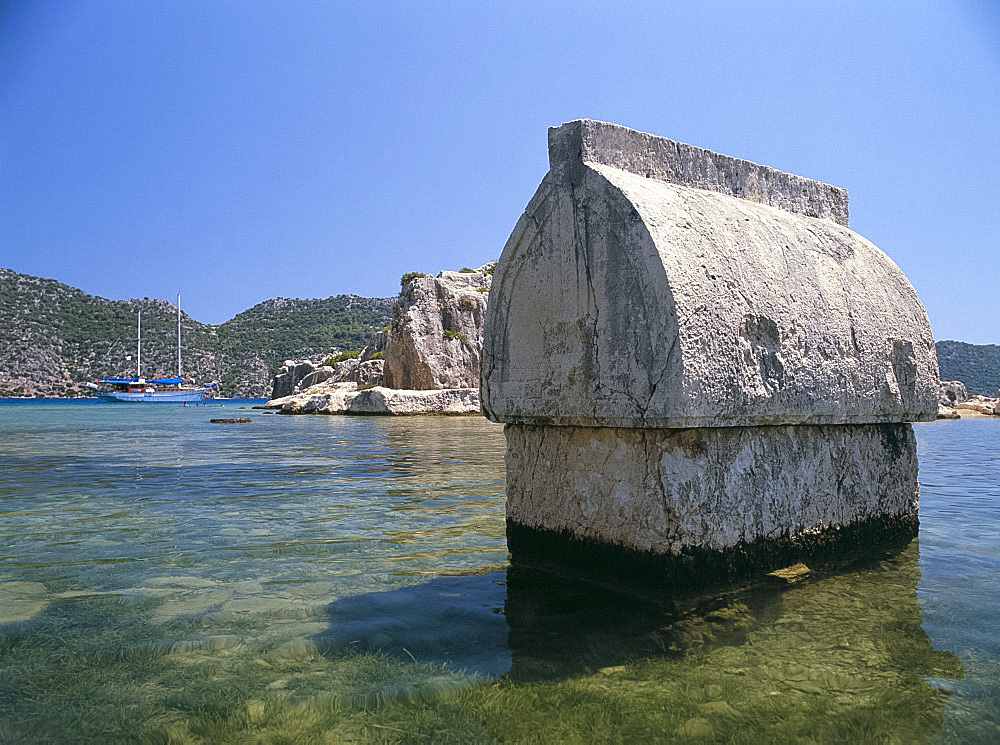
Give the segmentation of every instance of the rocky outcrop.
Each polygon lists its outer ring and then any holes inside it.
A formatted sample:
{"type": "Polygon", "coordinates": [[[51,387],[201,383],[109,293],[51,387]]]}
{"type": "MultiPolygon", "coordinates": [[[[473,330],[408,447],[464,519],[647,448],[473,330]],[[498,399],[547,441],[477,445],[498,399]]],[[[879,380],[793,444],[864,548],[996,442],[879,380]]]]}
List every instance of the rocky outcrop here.
{"type": "Polygon", "coordinates": [[[381,385],[383,378],[384,360],[380,358],[376,359],[364,359],[360,357],[336,363],[331,369],[331,373],[322,380],[311,381],[307,379],[302,382],[299,390],[304,391],[317,383],[327,381],[335,383],[351,382],[362,386],[370,386],[381,385]]]}
{"type": "Polygon", "coordinates": [[[284,414],[339,414],[404,416],[411,415],[480,415],[479,390],[475,388],[432,390],[399,390],[382,387],[360,388],[354,383],[334,383],[315,387],[304,393],[270,401],[266,407],[278,409],[284,414]]]}
{"type": "Polygon", "coordinates": [[[351,382],[356,382],[360,387],[377,386],[381,385],[384,379],[384,359],[369,359],[360,361],[358,364],[343,380],[351,382]]]}
{"type": "Polygon", "coordinates": [[[384,360],[380,358],[363,360],[359,357],[345,360],[328,366],[321,362],[305,360],[301,361],[287,360],[274,378],[271,400],[292,396],[324,383],[351,383],[369,387],[382,384],[384,360]]]}
{"type": "MultiPolygon", "coordinates": [[[[389,336],[389,327],[386,327],[373,334],[369,342],[361,351],[359,358],[360,362],[364,362],[375,358],[384,358],[385,351],[389,336]]],[[[396,302],[392,307],[395,308],[396,302]]]]}
{"type": "Polygon", "coordinates": [[[971,416],[989,416],[1000,415],[1000,390],[997,397],[989,397],[981,395],[969,395],[964,384],[957,381],[940,381],[939,405],[937,419],[956,419],[971,416]]]}
{"type": "Polygon", "coordinates": [[[953,407],[957,404],[962,403],[968,399],[969,395],[964,384],[960,381],[947,381],[941,380],[940,386],[938,402],[940,406],[953,407]]]}
{"type": "MultiPolygon", "coordinates": [[[[271,399],[278,398],[290,395],[297,391],[301,382],[306,379],[312,377],[324,367],[321,360],[285,360],[282,366],[274,377],[272,385],[271,399]]],[[[328,371],[332,374],[332,368],[328,371]]],[[[314,379],[314,383],[319,381],[314,379]]]]}
{"type": "Polygon", "coordinates": [[[961,414],[971,413],[990,416],[1000,414],[1000,399],[976,395],[970,397],[966,400],[954,405],[953,409],[961,414]]]}
{"type": "Polygon", "coordinates": [[[479,382],[483,322],[492,278],[488,265],[474,271],[443,271],[437,277],[419,276],[412,279],[404,286],[394,310],[385,348],[385,385],[391,388],[420,390],[477,387],[479,382]]]}
{"type": "Polygon", "coordinates": [[[931,328],[916,292],[896,265],[873,244],[848,229],[845,190],[613,125],[584,120],[549,130],[550,169],[512,234],[497,266],[485,323],[481,386],[484,414],[508,425],[508,533],[512,555],[547,557],[555,537],[674,559],[678,570],[697,580],[697,566],[721,566],[726,577],[756,570],[787,551],[850,535],[914,535],[917,517],[916,457],[910,421],[934,419],[938,411],[939,379],[931,328]],[[752,552],[760,562],[740,561],[752,552]]]}
{"type": "Polygon", "coordinates": [[[284,375],[280,390],[276,379],[275,394],[266,406],[292,414],[377,414],[400,415],[435,414],[480,414],[478,383],[483,323],[494,262],[476,270],[444,271],[437,276],[415,275],[405,283],[393,311],[393,321],[389,328],[378,331],[357,358],[310,370],[302,363],[288,362],[279,375],[284,375]],[[300,372],[306,373],[289,386],[300,372]]]}
{"type": "Polygon", "coordinates": [[[321,365],[305,376],[293,387],[292,392],[297,392],[327,381],[335,377],[335,366],[321,365]]]}

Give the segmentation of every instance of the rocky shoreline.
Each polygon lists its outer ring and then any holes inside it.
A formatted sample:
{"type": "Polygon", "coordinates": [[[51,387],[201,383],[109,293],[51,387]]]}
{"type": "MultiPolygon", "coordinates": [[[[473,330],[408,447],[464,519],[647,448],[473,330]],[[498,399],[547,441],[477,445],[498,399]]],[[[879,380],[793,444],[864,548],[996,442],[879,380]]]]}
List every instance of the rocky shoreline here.
{"type": "Polygon", "coordinates": [[[375,334],[367,346],[350,359],[311,360],[287,360],[274,378],[271,400],[264,407],[286,414],[434,415],[480,415],[479,381],[483,326],[494,262],[474,270],[442,271],[436,277],[415,272],[404,275],[390,326],[375,334]]]}
{"type": "Polygon", "coordinates": [[[968,394],[966,387],[961,381],[941,381],[938,408],[937,419],[951,419],[989,417],[1000,416],[1000,390],[996,397],[968,394]]]}
{"type": "Polygon", "coordinates": [[[413,390],[395,389],[379,386],[360,388],[353,382],[316,385],[302,393],[269,401],[261,408],[276,409],[283,414],[376,415],[406,416],[411,415],[480,415],[479,388],[459,388],[428,390],[413,390]]]}

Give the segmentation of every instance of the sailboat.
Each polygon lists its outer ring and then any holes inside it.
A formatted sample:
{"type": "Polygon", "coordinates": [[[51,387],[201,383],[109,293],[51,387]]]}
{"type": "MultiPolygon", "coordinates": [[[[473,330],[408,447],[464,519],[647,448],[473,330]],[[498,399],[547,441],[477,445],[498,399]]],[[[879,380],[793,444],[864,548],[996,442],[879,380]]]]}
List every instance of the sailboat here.
{"type": "Polygon", "coordinates": [[[138,313],[137,334],[137,376],[132,378],[106,378],[88,386],[96,390],[97,398],[111,402],[176,403],[201,402],[218,383],[211,383],[202,387],[183,383],[181,356],[181,320],[180,293],[177,298],[177,376],[172,378],[146,379],[142,374],[141,341],[141,309],[138,313]]]}

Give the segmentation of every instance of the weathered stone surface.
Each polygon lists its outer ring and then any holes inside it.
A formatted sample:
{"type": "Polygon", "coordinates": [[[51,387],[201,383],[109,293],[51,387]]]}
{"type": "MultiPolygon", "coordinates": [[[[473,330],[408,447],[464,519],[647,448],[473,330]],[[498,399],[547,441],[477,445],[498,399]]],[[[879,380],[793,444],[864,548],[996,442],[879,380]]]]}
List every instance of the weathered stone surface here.
{"type": "Polygon", "coordinates": [[[702,428],[684,430],[507,425],[507,521],[526,527],[568,534],[574,538],[608,544],[656,555],[679,555],[691,546],[720,552],[760,540],[780,541],[841,528],[871,519],[889,517],[916,523],[918,501],[916,446],[911,424],[702,428]]]}
{"type": "Polygon", "coordinates": [[[353,383],[335,383],[307,391],[301,394],[269,401],[266,407],[279,409],[286,414],[344,414],[367,415],[480,415],[480,404],[478,388],[434,390],[402,390],[379,387],[360,389],[353,383]]]}
{"type": "MultiPolygon", "coordinates": [[[[550,163],[553,169],[575,169],[580,162],[606,165],[650,179],[716,192],[808,216],[829,219],[844,226],[848,226],[848,193],[845,189],[743,160],[610,123],[591,120],[577,120],[549,130],[550,163]]],[[[570,173],[562,176],[572,178],[570,173]]]]}
{"type": "Polygon", "coordinates": [[[364,386],[374,386],[382,383],[384,359],[371,359],[370,354],[368,359],[355,358],[339,362],[331,366],[311,361],[287,361],[275,376],[272,391],[272,399],[281,398],[304,392],[310,388],[327,382],[334,383],[349,382],[364,386]]]}
{"type": "Polygon", "coordinates": [[[384,360],[380,358],[362,360],[360,357],[339,362],[333,368],[332,374],[307,386],[308,377],[300,386],[298,390],[303,392],[316,383],[328,381],[332,383],[338,383],[349,382],[364,386],[372,386],[381,384],[383,377],[384,360]]]}
{"type": "Polygon", "coordinates": [[[334,366],[322,365],[306,375],[294,386],[293,392],[298,392],[331,379],[335,377],[336,371],[334,366]]]}
{"type": "Polygon", "coordinates": [[[373,334],[368,345],[362,349],[359,359],[362,362],[372,359],[375,354],[384,354],[385,349],[388,342],[389,334],[389,329],[385,328],[373,334]]]}
{"type": "Polygon", "coordinates": [[[937,411],[938,371],[930,325],[917,295],[899,268],[873,244],[846,228],[846,193],[828,186],[608,124],[582,120],[550,131],[550,170],[512,233],[497,267],[486,322],[482,378],[484,413],[494,421],[562,425],[646,427],[705,427],[792,424],[876,423],[934,419],[937,411]]]}
{"type": "Polygon", "coordinates": [[[934,343],[925,311],[909,281],[886,255],[847,227],[846,191],[603,122],[579,121],[550,130],[550,169],[507,243],[498,265],[486,317],[481,384],[484,414],[506,424],[508,545],[512,557],[593,566],[595,562],[644,574],[651,565],[667,582],[748,576],[858,545],[869,548],[916,535],[918,497],[916,447],[910,421],[934,419],[938,412],[939,378],[934,343]]]}
{"type": "Polygon", "coordinates": [[[936,419],[960,419],[961,415],[957,410],[952,407],[948,406],[939,405],[937,416],[936,419]]]}
{"type": "Polygon", "coordinates": [[[965,402],[969,399],[969,395],[963,382],[959,381],[944,381],[940,381],[939,397],[938,402],[940,406],[954,407],[957,404],[965,402]]]}
{"type": "Polygon", "coordinates": [[[990,398],[979,395],[974,395],[959,403],[954,404],[953,408],[962,414],[969,412],[985,415],[994,415],[1000,402],[997,398],[990,398]]]}
{"type": "Polygon", "coordinates": [[[390,388],[411,389],[475,388],[479,383],[482,331],[487,299],[492,279],[491,275],[481,271],[467,272],[442,271],[437,277],[424,276],[413,279],[402,289],[399,300],[393,311],[393,318],[385,348],[384,384],[390,388]]]}
{"type": "Polygon", "coordinates": [[[377,386],[382,384],[384,377],[384,359],[369,359],[363,361],[359,364],[355,375],[356,381],[360,386],[377,386]]]}
{"type": "Polygon", "coordinates": [[[285,360],[282,367],[278,371],[273,379],[271,399],[290,395],[295,392],[301,381],[322,367],[322,361],[300,360],[285,360]]]}

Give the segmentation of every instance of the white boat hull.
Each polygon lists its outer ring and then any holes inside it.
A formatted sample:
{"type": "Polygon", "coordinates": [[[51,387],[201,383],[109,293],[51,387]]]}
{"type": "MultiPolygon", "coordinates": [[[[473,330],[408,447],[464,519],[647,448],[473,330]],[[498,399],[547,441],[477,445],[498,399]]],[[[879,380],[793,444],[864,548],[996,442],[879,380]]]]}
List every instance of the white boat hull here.
{"type": "Polygon", "coordinates": [[[98,391],[96,395],[100,399],[110,402],[143,403],[167,403],[200,402],[206,397],[207,391],[203,388],[193,390],[169,391],[138,392],[124,391],[98,391]]]}

